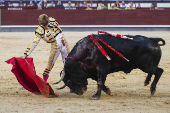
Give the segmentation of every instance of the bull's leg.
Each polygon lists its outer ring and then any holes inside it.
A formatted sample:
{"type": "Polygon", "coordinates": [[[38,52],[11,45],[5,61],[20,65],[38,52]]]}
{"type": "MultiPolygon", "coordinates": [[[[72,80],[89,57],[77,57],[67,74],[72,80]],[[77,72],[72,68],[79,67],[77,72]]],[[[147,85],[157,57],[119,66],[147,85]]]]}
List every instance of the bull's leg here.
{"type": "Polygon", "coordinates": [[[111,95],[111,91],[106,85],[105,87],[105,83],[106,77],[104,77],[102,78],[103,82],[102,81],[103,85],[103,89],[102,89],[106,94],[111,95]]]}
{"type": "Polygon", "coordinates": [[[102,86],[102,81],[99,77],[97,83],[97,90],[96,94],[92,96],[93,97],[91,98],[96,100],[100,98],[101,94],[102,87],[103,85],[102,86]]]}
{"type": "Polygon", "coordinates": [[[151,94],[151,95],[155,95],[154,94],[156,91],[156,86],[164,70],[160,68],[157,68],[155,74],[154,72],[155,76],[155,77],[152,83],[150,88],[151,94]]]}
{"type": "Polygon", "coordinates": [[[146,78],[144,84],[144,86],[147,86],[151,80],[152,74],[149,73],[146,78]]]}
{"type": "Polygon", "coordinates": [[[103,89],[103,84],[104,86],[103,82],[104,83],[102,79],[102,77],[104,70],[101,70],[103,69],[98,67],[97,69],[98,75],[97,73],[98,78],[97,83],[97,90],[96,94],[92,96],[92,99],[96,99],[95,100],[100,98],[101,94],[101,90],[103,89]],[[102,73],[102,71],[103,71],[103,72],[102,73]]]}
{"type": "Polygon", "coordinates": [[[111,95],[111,91],[110,88],[106,87],[108,86],[103,85],[103,90],[106,94],[111,95]]]}

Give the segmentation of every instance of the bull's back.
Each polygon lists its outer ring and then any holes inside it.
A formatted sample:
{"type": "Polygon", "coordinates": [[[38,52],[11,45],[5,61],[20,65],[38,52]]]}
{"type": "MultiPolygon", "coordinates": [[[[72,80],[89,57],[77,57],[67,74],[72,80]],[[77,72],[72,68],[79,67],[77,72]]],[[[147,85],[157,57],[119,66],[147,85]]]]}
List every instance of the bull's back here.
{"type": "MultiPolygon", "coordinates": [[[[98,35],[93,35],[94,38],[97,39],[100,44],[111,58],[111,61],[109,61],[103,56],[101,52],[98,48],[90,38],[89,36],[86,37],[78,41],[74,47],[71,51],[69,55],[69,57],[72,57],[76,59],[80,62],[86,63],[88,58],[88,62],[90,61],[89,65],[88,63],[89,66],[95,63],[91,63],[95,61],[96,65],[104,65],[104,67],[106,67],[110,68],[110,72],[114,72],[124,70],[125,72],[129,72],[133,69],[139,67],[136,65],[140,65],[141,61],[140,63],[137,62],[143,60],[142,63],[145,63],[147,60],[148,55],[153,61],[152,57],[155,57],[157,62],[155,65],[157,65],[159,62],[161,56],[161,52],[159,46],[158,48],[158,44],[146,37],[138,35],[139,36],[129,36],[128,34],[128,37],[133,38],[133,40],[127,39],[123,39],[115,37],[105,34],[100,34],[98,35]],[[120,53],[129,60],[129,62],[118,56],[119,55],[110,49],[105,45],[98,40],[98,38],[102,40],[108,44],[113,48],[120,53]]],[[[146,64],[141,64],[144,65],[146,64]]]]}
{"type": "Polygon", "coordinates": [[[146,66],[150,66],[157,67],[161,57],[161,50],[157,42],[155,42],[146,37],[138,35],[139,36],[132,36],[128,35],[128,37],[133,38],[133,40],[128,39],[124,39],[115,37],[108,35],[97,35],[95,36],[101,39],[105,42],[107,43],[113,48],[120,53],[126,58],[130,61],[128,62],[117,55],[119,54],[117,54],[107,47],[104,44],[100,43],[102,46],[106,51],[111,58],[111,70],[118,71],[123,70],[127,72],[130,72],[132,69],[137,68],[143,68],[146,66]],[[141,66],[142,64],[143,66],[143,67],[141,66]]]}

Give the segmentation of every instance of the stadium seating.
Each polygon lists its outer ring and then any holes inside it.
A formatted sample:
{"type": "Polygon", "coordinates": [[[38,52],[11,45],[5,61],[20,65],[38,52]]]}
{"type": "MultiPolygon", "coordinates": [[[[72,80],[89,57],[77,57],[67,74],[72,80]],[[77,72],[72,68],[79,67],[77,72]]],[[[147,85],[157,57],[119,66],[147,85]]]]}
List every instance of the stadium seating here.
{"type": "MultiPolygon", "coordinates": [[[[142,8],[150,8],[153,3],[154,7],[158,7],[158,9],[165,8],[170,8],[170,0],[160,0],[162,1],[158,0],[137,0],[135,1],[131,1],[133,2],[134,6],[133,4],[133,7],[136,7],[139,1],[139,4],[140,2],[142,8]]],[[[118,0],[93,0],[93,7],[97,8],[98,7],[100,3],[103,3],[109,10],[110,8],[110,7],[114,5],[114,3],[118,0]]],[[[15,7],[17,7],[19,3],[19,0],[4,0],[3,3],[6,7],[8,5],[6,4],[10,1],[13,5],[15,7]]],[[[69,0],[72,2],[71,5],[72,7],[76,7],[75,6],[77,2],[81,3],[80,2],[82,3],[84,0],[69,0]]],[[[52,1],[56,4],[57,4],[57,0],[48,0],[47,3],[47,7],[51,5],[51,1],[52,1]]],[[[68,7],[68,1],[64,0],[61,0],[64,6],[64,7],[68,7]]],[[[29,4],[30,0],[22,0],[24,4],[24,6],[27,6],[29,4]]],[[[132,2],[128,0],[124,0],[127,7],[129,6],[129,3],[132,2]]],[[[90,2],[90,0],[86,0],[87,1],[87,5],[90,5],[91,0],[90,2]]],[[[38,4],[40,0],[37,0],[37,4],[35,3],[34,3],[36,7],[37,5],[38,4]]],[[[0,6],[1,9],[4,6],[0,6]]],[[[82,8],[78,8],[76,9],[80,9],[82,8]]],[[[2,0],[0,1],[1,3],[2,1],[2,0]]],[[[34,1],[36,0],[32,0],[34,1]]],[[[119,2],[121,2],[120,0],[119,2]]]]}

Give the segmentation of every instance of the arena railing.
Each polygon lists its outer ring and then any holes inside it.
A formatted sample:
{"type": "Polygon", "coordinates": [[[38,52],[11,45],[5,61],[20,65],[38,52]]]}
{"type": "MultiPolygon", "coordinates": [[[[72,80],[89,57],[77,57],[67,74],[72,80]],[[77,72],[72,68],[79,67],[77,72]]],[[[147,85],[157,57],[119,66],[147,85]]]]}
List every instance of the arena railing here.
{"type": "MultiPolygon", "coordinates": [[[[149,2],[147,1],[152,2],[166,2],[170,1],[170,0],[85,0],[88,1],[94,1],[92,2],[99,1],[109,1],[113,2],[120,1],[118,2],[123,1],[124,1],[127,2],[125,1],[130,2],[149,2]]],[[[21,1],[19,0],[0,0],[0,2],[4,2],[9,1],[13,2],[16,1],[21,1]]],[[[67,3],[69,1],[85,1],[83,0],[67,0],[67,3]]],[[[38,2],[41,0],[21,0],[24,1],[38,1],[38,2]]],[[[50,1],[58,1],[56,0],[47,0],[50,1]]],[[[59,0],[62,1],[66,1],[66,0],[59,0]]]]}

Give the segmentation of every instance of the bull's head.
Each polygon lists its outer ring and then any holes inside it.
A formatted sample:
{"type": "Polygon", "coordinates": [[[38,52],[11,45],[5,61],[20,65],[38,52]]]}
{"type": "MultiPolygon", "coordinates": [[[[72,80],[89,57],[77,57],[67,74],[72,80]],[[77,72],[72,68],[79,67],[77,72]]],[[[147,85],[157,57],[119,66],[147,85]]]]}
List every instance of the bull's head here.
{"type": "Polygon", "coordinates": [[[63,80],[63,81],[67,87],[68,86],[75,94],[80,95],[82,95],[87,89],[87,79],[79,78],[78,78],[74,76],[73,77],[71,73],[69,74],[66,70],[66,74],[63,80]]]}
{"type": "Polygon", "coordinates": [[[61,78],[56,82],[52,84],[57,84],[63,80],[64,84],[65,83],[62,87],[58,88],[57,89],[59,90],[65,88],[67,85],[75,94],[79,95],[82,95],[87,89],[87,83],[88,85],[87,80],[86,78],[80,78],[77,76],[71,74],[75,74],[71,72],[69,73],[68,71],[62,70],[60,74],[60,76],[61,78]]]}
{"type": "Polygon", "coordinates": [[[85,71],[82,65],[77,61],[75,61],[71,59],[67,59],[64,67],[64,72],[63,70],[60,74],[61,78],[58,82],[55,83],[58,83],[62,81],[62,79],[65,84],[65,85],[60,88],[57,89],[62,89],[66,86],[68,86],[72,91],[78,95],[82,95],[87,89],[87,83],[88,85],[87,78],[89,78],[87,73],[85,71]]]}

